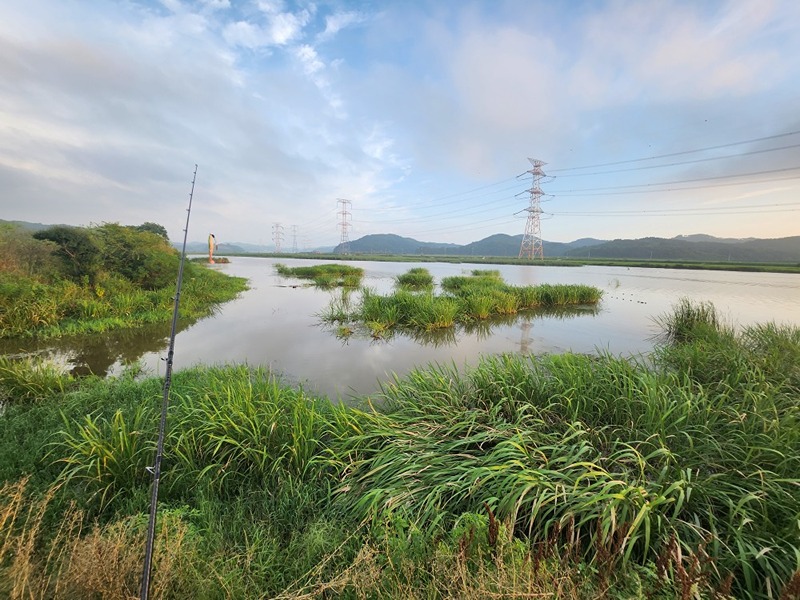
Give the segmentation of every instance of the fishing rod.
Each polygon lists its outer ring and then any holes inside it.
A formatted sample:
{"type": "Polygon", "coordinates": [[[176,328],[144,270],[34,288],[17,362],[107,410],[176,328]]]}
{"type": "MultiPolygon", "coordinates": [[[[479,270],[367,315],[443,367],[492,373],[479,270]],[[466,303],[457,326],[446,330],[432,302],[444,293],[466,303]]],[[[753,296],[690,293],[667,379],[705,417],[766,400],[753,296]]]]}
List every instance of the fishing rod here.
{"type": "Polygon", "coordinates": [[[161,471],[169,394],[171,383],[174,349],[177,326],[179,305],[187,243],[189,221],[190,217],[197,170],[197,163],[195,166],[189,197],[183,243],[176,285],[169,346],[166,362],[166,367],[157,446],[154,467],[147,467],[147,471],[153,475],[150,510],[140,597],[141,600],[148,600],[150,584],[152,560],[157,514],[158,493],[161,471]]]}

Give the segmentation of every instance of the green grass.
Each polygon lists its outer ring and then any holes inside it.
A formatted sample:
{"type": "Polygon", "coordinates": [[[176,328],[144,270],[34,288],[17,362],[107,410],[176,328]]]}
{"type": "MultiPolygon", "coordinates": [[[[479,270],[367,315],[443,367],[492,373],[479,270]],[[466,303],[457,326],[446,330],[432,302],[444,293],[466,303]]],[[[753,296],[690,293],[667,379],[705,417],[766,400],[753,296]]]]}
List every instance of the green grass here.
{"type": "Polygon", "coordinates": [[[304,267],[288,267],[282,264],[275,264],[276,273],[284,277],[312,280],[316,286],[325,288],[338,287],[354,288],[360,286],[364,273],[363,269],[339,264],[327,264],[304,267]]]}
{"type": "MultiPolygon", "coordinates": [[[[42,339],[82,333],[94,333],[116,329],[131,328],[150,323],[168,322],[172,318],[174,289],[144,290],[120,278],[110,277],[93,285],[79,285],[63,279],[47,285],[17,277],[0,274],[0,287],[5,293],[0,303],[0,337],[36,337],[42,339]]],[[[180,314],[182,318],[195,320],[212,314],[218,305],[234,298],[247,288],[245,279],[233,277],[200,266],[187,264],[181,295],[180,314]]]]}
{"type": "MultiPolygon", "coordinates": [[[[443,294],[437,294],[426,284],[417,292],[413,286],[401,285],[391,294],[380,295],[368,289],[362,291],[360,303],[344,305],[338,298],[334,298],[328,308],[318,315],[323,322],[366,328],[373,338],[387,338],[396,329],[411,333],[428,332],[460,326],[465,327],[477,322],[517,315],[521,311],[540,310],[598,304],[603,292],[594,287],[582,285],[548,285],[516,287],[506,284],[497,271],[476,271],[470,276],[456,276],[444,278],[441,283],[443,294]]],[[[417,271],[413,278],[421,277],[417,271]]]]}
{"type": "MultiPolygon", "coordinates": [[[[800,512],[800,328],[764,324],[735,332],[713,317],[709,304],[679,305],[661,323],[683,322],[680,336],[664,337],[647,364],[605,355],[487,356],[471,369],[431,365],[390,381],[359,408],[334,404],[283,384],[266,370],[242,366],[200,367],[175,373],[162,490],[162,507],[175,555],[165,597],[240,598],[261,597],[428,598],[543,597],[678,598],[705,597],[789,598],[799,583],[797,517],[800,512]]],[[[108,562],[135,584],[139,564],[126,548],[139,548],[150,483],[143,470],[152,455],[161,381],[132,377],[75,381],[55,373],[41,376],[34,365],[17,364],[0,379],[0,393],[11,400],[0,417],[0,506],[0,595],[17,596],[58,596],[56,582],[76,586],[73,569],[85,564],[84,573],[108,573],[108,562]]],[[[405,292],[397,315],[432,296],[405,292]]]]}
{"type": "Polygon", "coordinates": [[[432,288],[434,284],[433,276],[426,268],[416,267],[411,269],[407,272],[396,277],[396,284],[398,288],[418,291],[432,288]]]}

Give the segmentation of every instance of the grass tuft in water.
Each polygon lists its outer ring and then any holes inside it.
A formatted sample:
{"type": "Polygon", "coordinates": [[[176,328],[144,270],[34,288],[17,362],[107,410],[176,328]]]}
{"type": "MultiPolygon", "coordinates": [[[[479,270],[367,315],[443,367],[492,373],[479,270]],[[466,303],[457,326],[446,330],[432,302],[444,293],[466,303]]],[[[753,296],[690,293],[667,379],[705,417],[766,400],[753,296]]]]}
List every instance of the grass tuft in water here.
{"type": "Polygon", "coordinates": [[[275,264],[276,273],[284,277],[312,280],[316,286],[325,288],[338,287],[354,288],[360,286],[364,273],[363,269],[342,264],[328,264],[300,267],[288,267],[282,264],[275,264]]]}
{"type": "Polygon", "coordinates": [[[434,284],[434,279],[430,272],[424,268],[418,267],[411,269],[405,273],[396,277],[396,286],[401,289],[405,289],[413,291],[427,290],[432,288],[434,284]]]}

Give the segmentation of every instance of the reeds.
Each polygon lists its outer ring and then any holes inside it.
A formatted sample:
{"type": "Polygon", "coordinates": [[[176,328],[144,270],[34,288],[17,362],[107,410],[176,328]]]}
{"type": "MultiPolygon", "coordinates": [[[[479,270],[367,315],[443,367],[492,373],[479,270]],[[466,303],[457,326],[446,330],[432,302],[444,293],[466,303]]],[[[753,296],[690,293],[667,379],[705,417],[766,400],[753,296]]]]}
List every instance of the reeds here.
{"type": "MultiPolygon", "coordinates": [[[[453,368],[424,369],[386,386],[383,395],[388,411],[367,421],[362,434],[348,439],[350,478],[340,497],[357,514],[374,519],[398,512],[424,528],[478,509],[484,502],[535,545],[556,538],[577,548],[590,563],[599,555],[619,563],[619,568],[668,555],[673,539],[684,554],[707,552],[705,578],[733,572],[740,593],[757,596],[788,581],[796,567],[794,517],[800,509],[800,434],[797,429],[797,389],[777,366],[778,357],[765,347],[786,346],[790,355],[799,350],[797,330],[768,329],[769,333],[746,331],[740,338],[719,333],[716,352],[695,355],[692,372],[674,371],[675,357],[687,349],[673,346],[662,350],[655,369],[608,356],[593,357],[569,355],[538,358],[511,356],[488,358],[464,376],[453,368]],[[702,372],[704,355],[712,373],[728,378],[725,384],[702,372]],[[740,372],[736,386],[729,380],[734,372],[740,372]],[[772,341],[759,344],[751,341],[754,336],[772,341]]],[[[709,349],[708,331],[701,323],[698,338],[685,338],[684,345],[709,349]]]]}
{"type": "MultiPolygon", "coordinates": [[[[142,514],[122,519],[108,525],[91,524],[85,513],[72,504],[66,508],[55,530],[47,530],[47,517],[52,510],[57,489],[52,488],[39,498],[29,492],[27,478],[13,484],[5,484],[0,491],[0,595],[11,600],[50,598],[56,600],[70,600],[76,598],[130,598],[138,595],[143,557],[147,516],[142,514]],[[39,550],[44,544],[46,552],[39,550]]],[[[185,510],[164,510],[160,515],[155,538],[151,594],[154,598],[177,597],[195,597],[203,590],[196,584],[198,575],[192,568],[198,553],[197,536],[185,517],[185,510]]]]}
{"type": "Polygon", "coordinates": [[[0,357],[0,404],[8,402],[23,402],[43,400],[63,392],[75,382],[62,368],[52,363],[39,360],[26,359],[16,360],[5,357],[0,357]]]}
{"type": "Polygon", "coordinates": [[[434,283],[433,277],[427,269],[419,267],[411,269],[405,273],[397,276],[395,280],[398,288],[417,291],[429,289],[433,287],[434,283]]]}
{"type": "Polygon", "coordinates": [[[397,279],[398,289],[392,294],[380,295],[369,289],[363,290],[359,305],[344,310],[341,301],[334,299],[328,309],[318,316],[327,323],[360,324],[368,329],[373,337],[388,337],[395,328],[414,333],[450,328],[457,325],[468,326],[478,321],[515,315],[520,311],[596,304],[602,298],[602,292],[594,287],[579,285],[550,285],[515,287],[504,283],[498,271],[475,270],[471,276],[457,276],[445,278],[440,284],[445,293],[436,294],[429,283],[428,272],[423,269],[413,269],[397,279]]]}
{"type": "Polygon", "coordinates": [[[326,264],[303,267],[288,267],[282,264],[275,264],[276,273],[284,277],[312,280],[316,286],[325,288],[338,287],[354,288],[360,286],[364,273],[363,269],[342,264],[326,264]]]}

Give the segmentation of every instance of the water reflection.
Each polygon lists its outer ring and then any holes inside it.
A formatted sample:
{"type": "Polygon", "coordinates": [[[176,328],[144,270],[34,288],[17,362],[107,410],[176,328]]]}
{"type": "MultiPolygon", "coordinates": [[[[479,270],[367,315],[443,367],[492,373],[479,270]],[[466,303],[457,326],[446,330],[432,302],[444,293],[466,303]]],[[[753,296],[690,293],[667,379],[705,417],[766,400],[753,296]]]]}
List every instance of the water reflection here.
{"type": "MultiPolygon", "coordinates": [[[[117,330],[96,334],[84,334],[64,337],[52,340],[0,340],[0,353],[11,358],[34,356],[65,365],[67,371],[74,376],[84,376],[91,375],[106,376],[121,367],[134,364],[146,353],[160,351],[169,344],[170,323],[148,325],[134,329],[117,330]]],[[[177,331],[182,331],[191,325],[192,321],[178,322],[177,331]]]]}
{"type": "MultiPolygon", "coordinates": [[[[194,323],[182,322],[176,343],[175,370],[201,364],[242,363],[266,366],[303,385],[308,390],[335,398],[371,393],[392,374],[400,375],[428,363],[474,365],[482,355],[509,352],[537,353],[604,352],[625,356],[646,354],[653,349],[654,317],[666,313],[682,297],[713,302],[727,321],[740,325],[774,320],[800,326],[800,275],[733,272],[700,272],[612,267],[569,268],[503,265],[496,268],[510,285],[561,284],[583,284],[596,286],[605,292],[600,306],[520,314],[430,334],[396,333],[387,339],[373,340],[368,332],[346,332],[320,326],[320,318],[337,298],[344,313],[351,312],[358,298],[352,291],[286,286],[287,281],[275,274],[276,261],[295,267],[325,262],[286,258],[280,260],[265,258],[237,258],[229,264],[217,265],[220,271],[249,279],[250,289],[237,299],[222,306],[218,314],[194,323]]],[[[0,340],[0,352],[7,355],[36,354],[51,357],[78,373],[119,374],[124,364],[138,362],[146,373],[163,373],[169,330],[168,323],[131,330],[41,342],[0,340]]],[[[418,265],[410,263],[351,262],[366,271],[364,283],[380,294],[392,293],[395,277],[418,265]]],[[[437,282],[448,276],[469,273],[473,265],[426,263],[437,282]]]]}
{"type": "Polygon", "coordinates": [[[351,323],[343,324],[347,315],[352,313],[352,306],[351,302],[352,290],[332,294],[330,304],[316,315],[321,319],[317,324],[320,329],[337,338],[345,345],[354,339],[369,339],[372,344],[389,343],[400,337],[406,338],[421,346],[437,348],[457,345],[464,336],[472,336],[478,341],[486,340],[495,335],[498,328],[508,328],[519,324],[522,332],[522,339],[520,352],[528,354],[530,343],[530,331],[534,320],[546,318],[560,320],[597,315],[600,308],[596,305],[566,307],[553,307],[522,311],[509,315],[496,315],[490,318],[456,325],[452,327],[428,330],[416,328],[393,327],[385,329],[371,328],[364,325],[351,323]],[[332,315],[338,316],[337,323],[328,322],[332,315]]]}

